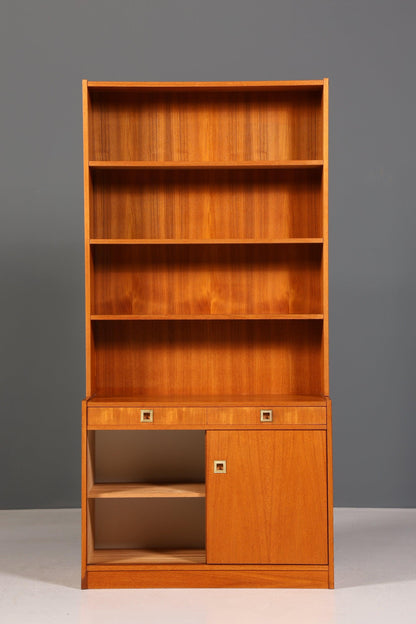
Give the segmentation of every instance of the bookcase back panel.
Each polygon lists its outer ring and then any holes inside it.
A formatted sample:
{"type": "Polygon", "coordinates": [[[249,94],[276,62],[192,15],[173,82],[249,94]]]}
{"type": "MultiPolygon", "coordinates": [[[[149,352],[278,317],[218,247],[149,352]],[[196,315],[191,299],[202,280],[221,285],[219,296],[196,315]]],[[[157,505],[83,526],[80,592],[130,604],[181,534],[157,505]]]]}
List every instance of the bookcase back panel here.
{"type": "Polygon", "coordinates": [[[127,549],[179,549],[190,548],[203,549],[205,545],[205,499],[201,498],[191,499],[154,499],[99,499],[95,501],[94,545],[96,549],[102,548],[127,549]]]}
{"type": "Polygon", "coordinates": [[[93,256],[93,314],[191,314],[322,313],[322,283],[321,272],[322,250],[320,245],[251,245],[204,245],[166,246],[152,245],[128,246],[122,245],[96,246],[93,256]]]}
{"type": "Polygon", "coordinates": [[[90,160],[201,161],[307,159],[322,159],[322,94],[316,90],[308,92],[273,91],[265,92],[153,91],[91,92],[90,160]]]}
{"type": "Polygon", "coordinates": [[[95,483],[126,483],[130,482],[159,483],[205,483],[205,432],[201,431],[95,431],[95,463],[94,467],[95,483]]]}
{"type": "Polygon", "coordinates": [[[166,238],[192,239],[322,237],[321,170],[287,171],[236,170],[140,171],[110,171],[94,171],[92,189],[91,238],[116,238],[151,239],[166,238]]]}
{"type": "Polygon", "coordinates": [[[196,321],[94,321],[93,328],[95,351],[95,376],[93,392],[100,396],[141,396],[150,395],[162,397],[177,396],[219,395],[322,394],[322,320],[275,321],[253,320],[196,321]]]}

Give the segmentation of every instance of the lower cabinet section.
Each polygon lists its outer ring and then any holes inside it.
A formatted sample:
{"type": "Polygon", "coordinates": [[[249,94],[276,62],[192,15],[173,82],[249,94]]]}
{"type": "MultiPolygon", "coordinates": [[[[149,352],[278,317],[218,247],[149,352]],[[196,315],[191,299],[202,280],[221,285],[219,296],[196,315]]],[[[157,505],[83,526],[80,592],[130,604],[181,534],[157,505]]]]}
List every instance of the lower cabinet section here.
{"type": "Polygon", "coordinates": [[[327,434],[325,429],[282,429],[172,430],[147,431],[139,430],[88,430],[84,419],[83,528],[83,587],[328,587],[330,562],[328,546],[327,434]]]}

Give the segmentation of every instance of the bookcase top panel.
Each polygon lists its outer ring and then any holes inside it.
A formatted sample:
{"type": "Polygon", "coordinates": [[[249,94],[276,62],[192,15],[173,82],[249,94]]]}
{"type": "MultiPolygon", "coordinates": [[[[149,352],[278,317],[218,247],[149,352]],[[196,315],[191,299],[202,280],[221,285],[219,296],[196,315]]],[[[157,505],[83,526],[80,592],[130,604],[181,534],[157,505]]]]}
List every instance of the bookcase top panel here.
{"type": "Polygon", "coordinates": [[[327,78],[318,80],[280,81],[229,81],[189,82],[132,82],[84,81],[90,90],[132,89],[201,89],[244,90],[260,89],[269,90],[303,89],[312,90],[321,90],[327,78]]]}

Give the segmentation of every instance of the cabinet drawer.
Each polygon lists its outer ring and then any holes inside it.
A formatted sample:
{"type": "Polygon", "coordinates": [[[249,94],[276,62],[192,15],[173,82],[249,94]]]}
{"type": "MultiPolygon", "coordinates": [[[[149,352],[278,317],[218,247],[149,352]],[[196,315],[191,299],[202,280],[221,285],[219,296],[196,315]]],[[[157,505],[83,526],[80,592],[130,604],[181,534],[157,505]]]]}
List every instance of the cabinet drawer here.
{"type": "Polygon", "coordinates": [[[226,408],[207,408],[207,424],[218,425],[260,425],[269,426],[287,424],[299,425],[303,424],[322,425],[326,424],[326,407],[242,407],[230,408],[226,408]]]}
{"type": "Polygon", "coordinates": [[[160,407],[156,408],[124,407],[92,407],[88,409],[88,426],[125,425],[137,425],[146,428],[150,428],[154,425],[192,425],[205,424],[205,408],[196,408],[160,407]]]}

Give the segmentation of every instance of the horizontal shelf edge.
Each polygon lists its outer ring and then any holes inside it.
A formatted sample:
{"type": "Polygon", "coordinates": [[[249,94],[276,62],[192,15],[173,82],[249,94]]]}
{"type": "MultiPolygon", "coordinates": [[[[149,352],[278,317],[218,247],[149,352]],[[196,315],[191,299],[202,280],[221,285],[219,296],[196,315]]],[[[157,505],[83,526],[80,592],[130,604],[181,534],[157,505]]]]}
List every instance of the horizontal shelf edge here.
{"type": "Polygon", "coordinates": [[[210,570],[223,571],[241,571],[242,567],[246,571],[256,570],[259,571],[274,571],[278,572],[293,571],[297,571],[301,572],[308,571],[328,571],[328,564],[210,564],[206,563],[200,564],[183,564],[177,563],[169,564],[130,564],[86,564],[90,571],[126,570],[158,570],[171,571],[180,570],[192,572],[192,570],[201,570],[206,571],[210,570]]]}
{"type": "Polygon", "coordinates": [[[271,244],[281,245],[288,244],[323,244],[324,238],[292,238],[270,239],[175,239],[171,239],[90,239],[90,245],[210,245],[228,245],[239,244],[243,245],[250,244],[258,244],[256,245],[271,244]]]}
{"type": "Polygon", "coordinates": [[[159,315],[155,314],[145,315],[99,315],[95,314],[90,316],[91,321],[103,321],[154,320],[324,320],[324,314],[271,314],[239,315],[215,315],[211,314],[203,315],[193,315],[169,314],[159,315]]]}
{"type": "Polygon", "coordinates": [[[260,161],[177,161],[104,161],[89,161],[89,167],[92,169],[319,169],[323,167],[323,160],[298,160],[260,161]]]}
{"type": "Polygon", "coordinates": [[[279,430],[302,431],[327,430],[327,424],[278,424],[276,423],[268,424],[266,428],[265,425],[260,423],[256,424],[212,424],[202,423],[197,425],[184,423],[173,425],[162,424],[158,425],[153,424],[149,425],[139,423],[135,425],[120,424],[118,425],[103,425],[99,424],[87,425],[87,429],[91,431],[143,431],[147,430],[158,431],[225,431],[229,430],[250,431],[279,430]]]}
{"type": "Polygon", "coordinates": [[[115,396],[103,395],[99,396],[95,395],[87,399],[89,407],[114,407],[118,406],[147,407],[226,407],[250,406],[259,407],[275,406],[283,407],[302,406],[307,407],[326,406],[327,398],[323,395],[271,395],[222,395],[202,396],[198,395],[192,396],[187,395],[181,396],[176,395],[166,396],[115,396]]]}
{"type": "Polygon", "coordinates": [[[225,81],[177,82],[136,82],[130,81],[124,82],[112,81],[87,81],[88,88],[92,90],[131,89],[152,89],[161,90],[165,89],[200,90],[208,89],[229,90],[254,90],[258,89],[283,90],[301,90],[306,89],[317,90],[323,87],[325,79],[319,79],[317,80],[281,81],[225,81]]]}

